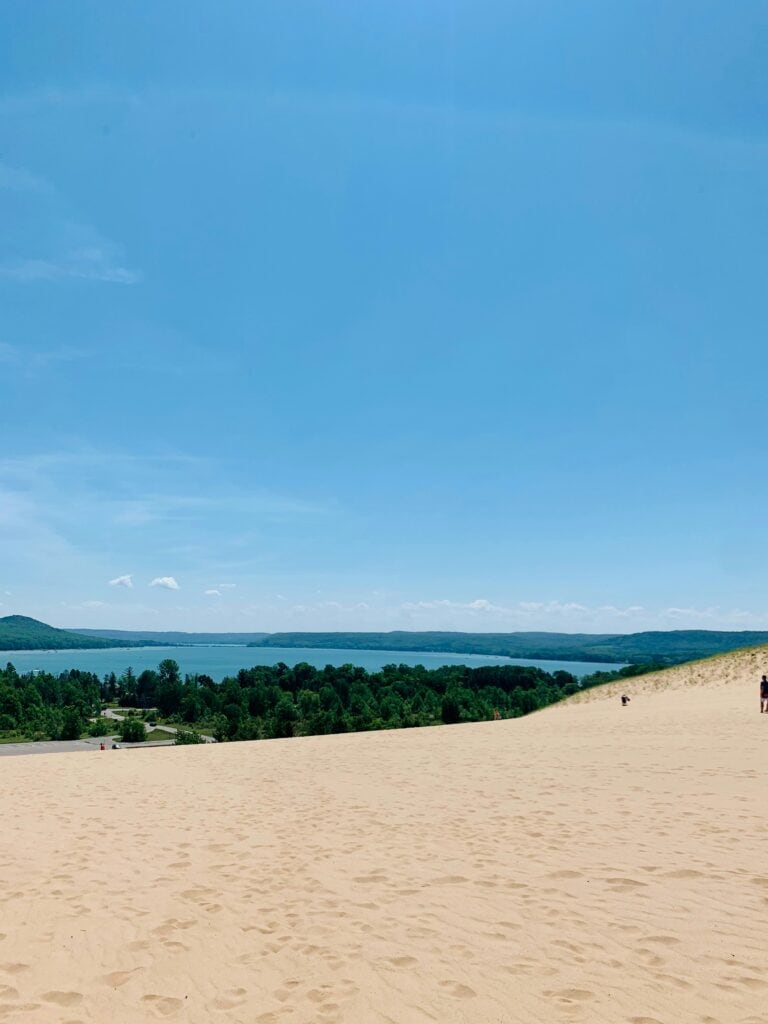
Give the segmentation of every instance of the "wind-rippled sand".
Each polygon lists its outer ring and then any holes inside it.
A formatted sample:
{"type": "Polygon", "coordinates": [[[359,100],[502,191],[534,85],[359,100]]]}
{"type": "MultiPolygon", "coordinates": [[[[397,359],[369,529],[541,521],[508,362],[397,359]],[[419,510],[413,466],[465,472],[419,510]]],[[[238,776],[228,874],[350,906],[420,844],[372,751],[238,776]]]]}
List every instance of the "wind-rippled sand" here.
{"type": "Polygon", "coordinates": [[[760,716],[756,683],[768,660],[766,653],[736,655],[601,690],[522,720],[409,731],[216,746],[7,758],[0,763],[0,1022],[172,1021],[308,1024],[600,1022],[642,1024],[764,1024],[768,1019],[768,799],[766,795],[768,715],[760,716]],[[622,689],[634,698],[626,710],[617,701],[622,689]]]}

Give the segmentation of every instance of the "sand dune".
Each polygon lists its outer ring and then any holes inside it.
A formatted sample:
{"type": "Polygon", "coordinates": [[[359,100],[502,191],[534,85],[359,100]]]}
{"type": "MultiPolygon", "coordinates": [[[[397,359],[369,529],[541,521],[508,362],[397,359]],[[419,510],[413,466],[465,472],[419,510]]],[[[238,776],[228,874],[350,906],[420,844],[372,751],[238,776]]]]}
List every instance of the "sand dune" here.
{"type": "Polygon", "coordinates": [[[765,777],[768,717],[758,714],[757,682],[768,655],[736,654],[590,693],[522,720],[397,732],[232,745],[10,758],[0,763],[0,1022],[186,1021],[255,1024],[367,1024],[587,1022],[646,1024],[757,1024],[768,1021],[768,822],[765,777]],[[622,710],[615,694],[624,688],[634,700],[622,710]]]}

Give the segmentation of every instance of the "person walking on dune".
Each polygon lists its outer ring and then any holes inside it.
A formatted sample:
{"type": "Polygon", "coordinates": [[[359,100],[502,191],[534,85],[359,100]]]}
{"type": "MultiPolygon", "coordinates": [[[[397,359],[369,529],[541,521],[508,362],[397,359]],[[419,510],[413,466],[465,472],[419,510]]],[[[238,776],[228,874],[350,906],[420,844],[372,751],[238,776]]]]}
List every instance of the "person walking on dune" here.
{"type": "Polygon", "coordinates": [[[764,674],[761,679],[760,688],[760,708],[762,714],[764,712],[768,713],[768,677],[764,674]]]}

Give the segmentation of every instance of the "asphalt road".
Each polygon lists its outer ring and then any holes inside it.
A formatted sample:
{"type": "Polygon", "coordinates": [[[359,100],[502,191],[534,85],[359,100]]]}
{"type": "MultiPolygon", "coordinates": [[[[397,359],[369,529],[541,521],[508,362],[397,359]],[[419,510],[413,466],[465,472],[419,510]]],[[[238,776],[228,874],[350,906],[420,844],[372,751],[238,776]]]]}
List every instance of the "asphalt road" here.
{"type": "MultiPolygon", "coordinates": [[[[90,738],[83,740],[61,741],[46,741],[0,744],[0,757],[9,756],[94,751],[99,752],[100,743],[105,742],[109,753],[118,753],[111,750],[111,739],[90,738]]],[[[166,740],[129,744],[120,744],[120,749],[144,748],[173,745],[175,741],[170,738],[166,740]]]]}

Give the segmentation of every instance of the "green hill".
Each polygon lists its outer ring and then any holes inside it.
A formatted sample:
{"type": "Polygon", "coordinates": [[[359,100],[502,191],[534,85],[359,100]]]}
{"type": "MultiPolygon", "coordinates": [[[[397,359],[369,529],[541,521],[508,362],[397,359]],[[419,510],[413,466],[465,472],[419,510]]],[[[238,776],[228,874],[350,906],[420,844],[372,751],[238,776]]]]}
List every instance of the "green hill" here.
{"type": "Polygon", "coordinates": [[[237,633],[233,632],[199,632],[119,630],[82,628],[72,627],[71,631],[90,637],[98,637],[123,641],[138,642],[148,646],[160,645],[175,646],[216,645],[228,645],[245,646],[269,636],[264,632],[237,633]]]}
{"type": "Polygon", "coordinates": [[[53,627],[27,616],[13,615],[0,618],[0,651],[31,650],[113,648],[125,646],[144,646],[133,641],[110,639],[83,635],[53,627]]]}
{"type": "Polygon", "coordinates": [[[498,633],[424,632],[395,631],[386,633],[276,633],[249,645],[255,647],[367,649],[400,652],[425,652],[492,655],[526,659],[670,665],[742,648],[768,643],[768,632],[742,631],[675,630],[671,631],[651,631],[632,634],[573,634],[540,632],[498,633]]]}

